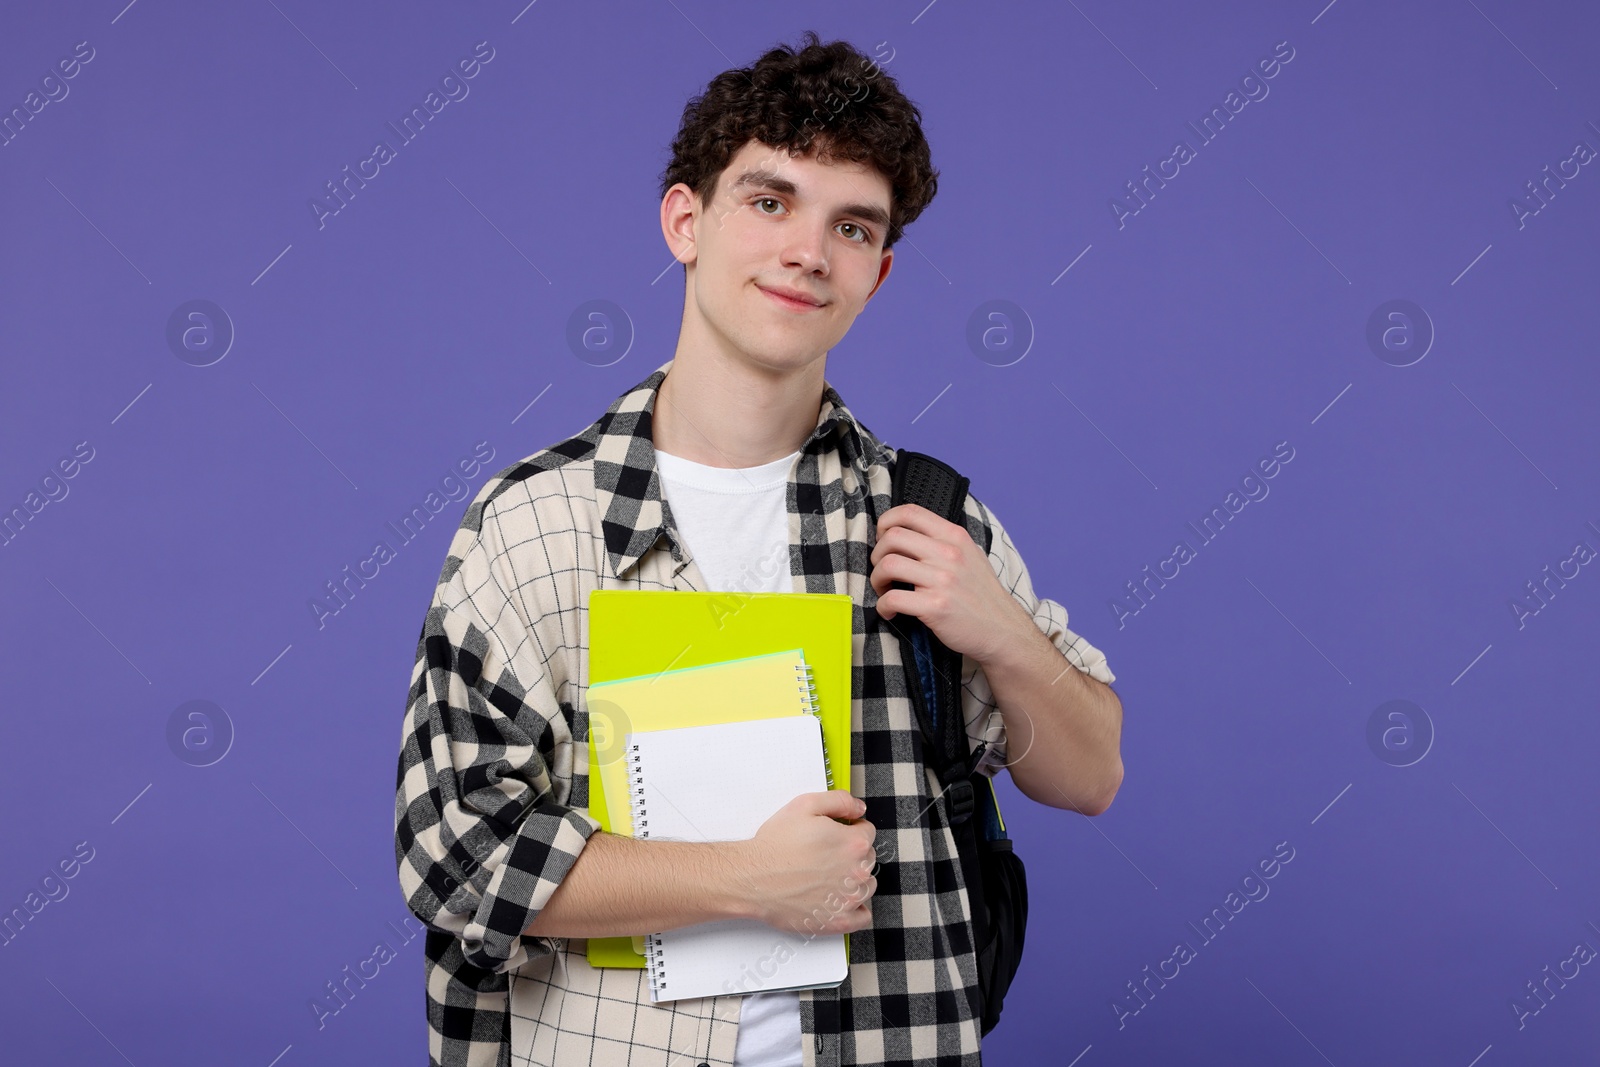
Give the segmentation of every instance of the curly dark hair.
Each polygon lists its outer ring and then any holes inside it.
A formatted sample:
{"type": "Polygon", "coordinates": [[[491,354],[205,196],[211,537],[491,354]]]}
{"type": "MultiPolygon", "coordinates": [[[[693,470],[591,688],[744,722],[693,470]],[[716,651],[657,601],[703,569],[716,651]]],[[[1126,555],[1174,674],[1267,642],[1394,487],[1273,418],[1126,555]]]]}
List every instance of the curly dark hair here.
{"type": "Polygon", "coordinates": [[[764,53],[752,67],[726,70],[712,79],[704,92],[686,103],[668,167],[660,175],[660,196],[680,181],[692,188],[703,206],[713,199],[720,176],[732,157],[752,139],[805,156],[815,151],[818,162],[849,161],[876,168],[888,179],[891,189],[891,220],[884,247],[890,249],[935,196],[938,178],[920,122],[921,113],[877,63],[843,40],[821,44],[815,31],[807,31],[799,51],[781,44],[764,53]]]}

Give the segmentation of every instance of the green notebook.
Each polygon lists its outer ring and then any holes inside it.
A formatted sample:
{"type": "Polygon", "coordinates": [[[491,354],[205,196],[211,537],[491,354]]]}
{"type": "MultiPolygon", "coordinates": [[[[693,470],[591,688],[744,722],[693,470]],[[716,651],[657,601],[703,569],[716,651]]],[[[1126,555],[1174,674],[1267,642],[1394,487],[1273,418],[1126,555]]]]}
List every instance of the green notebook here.
{"type": "MultiPolygon", "coordinates": [[[[619,769],[626,732],[811,711],[821,719],[826,762],[833,788],[850,788],[852,612],[852,599],[845,594],[732,593],[661,590],[595,590],[589,597],[589,812],[608,831],[625,833],[626,802],[608,806],[605,784],[619,769]],[[708,680],[721,671],[728,685],[712,687],[704,702],[685,704],[683,695],[696,680],[694,668],[704,668],[708,680]],[[774,686],[774,670],[796,680],[787,700],[774,686]],[[795,664],[803,662],[804,676],[795,675],[795,664]]],[[[588,938],[587,957],[592,966],[645,967],[640,937],[588,938]]]]}

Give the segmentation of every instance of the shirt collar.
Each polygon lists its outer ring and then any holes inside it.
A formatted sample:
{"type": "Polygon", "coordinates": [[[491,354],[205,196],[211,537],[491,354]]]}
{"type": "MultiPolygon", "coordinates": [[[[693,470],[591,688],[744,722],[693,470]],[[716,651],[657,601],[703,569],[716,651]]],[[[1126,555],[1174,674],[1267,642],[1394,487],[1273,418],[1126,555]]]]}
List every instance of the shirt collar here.
{"type": "MultiPolygon", "coordinates": [[[[598,435],[593,464],[596,502],[602,518],[602,532],[613,572],[619,579],[666,533],[675,559],[683,562],[680,547],[668,531],[656,462],[652,426],[653,410],[658,391],[674,360],[668,360],[642,381],[618,397],[596,424],[598,435]]],[[[838,447],[847,463],[859,463],[877,451],[864,448],[864,438],[872,439],[870,432],[860,425],[832,385],[825,381],[816,426],[801,448],[802,452],[838,447]]]]}

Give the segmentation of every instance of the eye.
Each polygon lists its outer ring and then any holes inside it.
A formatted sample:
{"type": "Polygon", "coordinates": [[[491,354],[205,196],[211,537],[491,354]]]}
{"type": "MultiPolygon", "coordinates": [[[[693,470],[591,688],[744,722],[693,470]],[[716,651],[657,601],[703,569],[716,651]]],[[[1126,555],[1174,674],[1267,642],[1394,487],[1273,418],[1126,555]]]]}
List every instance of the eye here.
{"type": "MultiPolygon", "coordinates": [[[[844,222],[839,225],[850,228],[851,234],[846,234],[847,239],[854,243],[863,244],[871,243],[872,238],[870,232],[863,227],[853,222],[844,222]]],[[[759,213],[773,217],[775,212],[764,210],[761,205],[770,203],[782,207],[782,202],[775,197],[767,196],[756,197],[751,202],[759,213]]]]}

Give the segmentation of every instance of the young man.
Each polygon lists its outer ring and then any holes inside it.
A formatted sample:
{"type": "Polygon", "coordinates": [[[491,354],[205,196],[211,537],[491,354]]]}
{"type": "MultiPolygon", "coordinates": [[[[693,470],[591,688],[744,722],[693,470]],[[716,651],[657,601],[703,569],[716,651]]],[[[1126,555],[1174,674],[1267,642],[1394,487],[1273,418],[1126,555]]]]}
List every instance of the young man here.
{"type": "Polygon", "coordinates": [[[893,619],[914,614],[963,657],[961,706],[972,745],[986,739],[985,774],[1006,765],[1019,789],[1036,802],[1093,815],[1105,810],[1121,781],[1120,710],[1104,655],[1068,629],[1063,605],[1036,595],[1020,555],[992,511],[970,495],[963,526],[914,505],[888,508],[894,452],[857,420],[824,376],[825,358],[890,274],[893,242],[934,196],[936,180],[916,109],[882,71],[843,41],[821,46],[813,33],[799,52],[779,46],[748,69],[722,73],[688,106],[663,183],[662,233],[686,274],[682,328],[674,357],[620,397],[589,428],[500,472],[476,495],[452,543],[419,641],[402,742],[396,800],[396,856],[407,905],[424,922],[430,1062],[445,1067],[509,1067],[514,1064],[979,1065],[979,994],[970,911],[936,774],[924,765],[893,619]],[[850,788],[803,795],[771,817],[751,841],[706,844],[638,840],[602,832],[587,811],[587,594],[597,588],[848,593],[855,600],[850,788]],[[759,919],[782,931],[852,932],[850,975],[838,988],[651,1003],[645,971],[588,965],[585,938],[637,934],[730,917],[759,919]]]}

